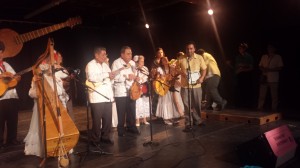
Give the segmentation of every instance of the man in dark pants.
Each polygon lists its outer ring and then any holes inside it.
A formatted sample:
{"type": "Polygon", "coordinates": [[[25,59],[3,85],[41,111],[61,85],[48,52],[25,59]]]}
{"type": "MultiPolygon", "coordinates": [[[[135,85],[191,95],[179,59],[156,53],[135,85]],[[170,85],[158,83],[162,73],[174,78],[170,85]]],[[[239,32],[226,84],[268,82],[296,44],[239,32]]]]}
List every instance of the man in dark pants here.
{"type": "Polygon", "coordinates": [[[115,60],[112,65],[112,71],[118,71],[122,69],[116,76],[114,79],[114,94],[116,103],[118,118],[118,124],[117,128],[118,132],[118,136],[122,137],[125,136],[125,117],[126,119],[126,123],[127,131],[136,134],[140,134],[140,133],[136,126],[136,112],[135,103],[136,101],[131,99],[130,96],[130,88],[134,81],[134,80],[138,81],[139,79],[135,74],[135,63],[132,59],[132,51],[130,47],[128,46],[123,46],[121,49],[121,57],[115,60]],[[125,69],[123,68],[126,67],[125,69]]]}
{"type": "Polygon", "coordinates": [[[217,63],[213,56],[204,50],[203,49],[199,49],[197,52],[197,54],[201,55],[203,58],[207,67],[207,73],[204,80],[203,84],[205,92],[206,99],[207,101],[205,107],[206,110],[213,110],[213,109],[212,105],[214,101],[217,104],[217,108],[214,109],[220,111],[224,109],[227,103],[227,101],[223,98],[221,96],[218,90],[219,85],[221,77],[221,73],[220,71],[217,63]]]}
{"type": "MultiPolygon", "coordinates": [[[[15,88],[6,88],[8,89],[4,91],[4,93],[0,95],[0,144],[0,148],[2,148],[8,145],[17,145],[21,143],[17,140],[18,113],[18,96],[17,92],[15,88]],[[5,134],[4,136],[5,124],[7,128],[6,144],[4,141],[5,134]]],[[[6,87],[3,86],[8,86],[3,82],[4,78],[13,78],[17,80],[18,81],[21,79],[20,76],[13,76],[16,74],[14,70],[7,62],[3,61],[4,57],[5,58],[4,54],[5,48],[4,43],[0,42],[0,84],[2,89],[6,87]]]]}
{"type": "Polygon", "coordinates": [[[109,67],[105,62],[107,58],[106,49],[102,47],[96,47],[94,51],[94,59],[90,61],[87,65],[85,70],[86,72],[87,82],[92,83],[94,90],[89,90],[89,100],[91,109],[93,125],[92,126],[92,133],[91,140],[94,145],[98,145],[100,141],[106,143],[113,144],[114,143],[111,130],[112,126],[112,109],[113,95],[112,84],[111,80],[116,76],[111,71],[109,67]]]}

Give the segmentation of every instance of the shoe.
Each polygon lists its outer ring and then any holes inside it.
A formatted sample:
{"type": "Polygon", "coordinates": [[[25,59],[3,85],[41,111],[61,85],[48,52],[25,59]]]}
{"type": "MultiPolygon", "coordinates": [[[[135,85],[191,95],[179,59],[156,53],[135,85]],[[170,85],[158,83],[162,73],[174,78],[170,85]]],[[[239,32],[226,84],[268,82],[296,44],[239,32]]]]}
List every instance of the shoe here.
{"type": "Polygon", "coordinates": [[[185,119],[185,117],[186,116],[182,115],[177,119],[180,120],[185,119]]]}
{"type": "Polygon", "coordinates": [[[72,154],[74,152],[73,148],[69,150],[68,154],[72,154]]]}
{"type": "Polygon", "coordinates": [[[114,143],[114,141],[109,139],[102,139],[101,142],[108,144],[109,144],[113,145],[114,143]]]}
{"type": "Polygon", "coordinates": [[[225,100],[222,101],[221,110],[225,110],[224,109],[227,104],[227,100],[223,99],[225,100]]]}
{"type": "Polygon", "coordinates": [[[200,126],[203,126],[204,125],[204,121],[201,119],[200,119],[196,121],[195,120],[194,125],[200,126]]]}
{"type": "Polygon", "coordinates": [[[213,107],[209,106],[210,107],[206,107],[205,110],[212,111],[214,110],[213,107]]]}
{"type": "Polygon", "coordinates": [[[147,122],[144,122],[145,125],[149,125],[150,123],[146,121],[147,122]]]}
{"type": "Polygon", "coordinates": [[[172,125],[173,123],[168,120],[164,120],[164,123],[167,125],[172,125]]]}
{"type": "Polygon", "coordinates": [[[190,132],[194,129],[190,126],[188,125],[187,124],[183,130],[183,132],[190,132]]]}
{"type": "Polygon", "coordinates": [[[179,124],[179,121],[177,120],[173,120],[172,124],[173,122],[173,125],[175,125],[179,124]]]}
{"type": "Polygon", "coordinates": [[[99,145],[100,147],[99,142],[93,141],[91,141],[91,145],[93,145],[95,147],[99,147],[99,145]]]}
{"type": "Polygon", "coordinates": [[[140,125],[140,123],[136,123],[136,126],[139,127],[140,125]]]}

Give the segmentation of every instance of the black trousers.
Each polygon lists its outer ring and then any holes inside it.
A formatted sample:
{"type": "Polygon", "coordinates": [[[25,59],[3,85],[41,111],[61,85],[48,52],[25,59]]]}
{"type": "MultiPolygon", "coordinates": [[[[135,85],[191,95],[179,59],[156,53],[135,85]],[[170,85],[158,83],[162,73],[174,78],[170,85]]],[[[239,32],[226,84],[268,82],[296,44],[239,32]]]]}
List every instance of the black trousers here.
{"type": "Polygon", "coordinates": [[[94,142],[99,142],[101,139],[110,140],[112,139],[112,135],[111,131],[112,125],[112,103],[110,102],[105,102],[101,103],[90,103],[91,108],[92,120],[92,127],[91,140],[94,142]]]}
{"type": "Polygon", "coordinates": [[[131,97],[115,97],[117,111],[118,119],[118,123],[117,127],[118,133],[119,133],[123,134],[125,131],[125,118],[126,120],[126,125],[128,130],[133,132],[137,132],[136,121],[136,101],[129,98],[131,97]]]}
{"type": "Polygon", "coordinates": [[[5,100],[0,100],[0,144],[3,143],[4,143],[4,137],[5,137],[4,133],[5,123],[7,127],[7,130],[6,143],[13,142],[11,141],[17,140],[17,136],[18,118],[18,114],[19,100],[17,99],[3,99],[5,100]]]}

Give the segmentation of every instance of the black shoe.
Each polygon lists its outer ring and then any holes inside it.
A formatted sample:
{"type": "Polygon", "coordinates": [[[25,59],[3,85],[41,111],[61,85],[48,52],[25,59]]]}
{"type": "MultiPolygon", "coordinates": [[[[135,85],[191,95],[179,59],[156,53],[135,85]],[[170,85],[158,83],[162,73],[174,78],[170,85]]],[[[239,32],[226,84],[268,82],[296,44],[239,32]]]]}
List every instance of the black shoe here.
{"type": "Polygon", "coordinates": [[[91,141],[91,145],[95,147],[99,147],[100,146],[99,142],[93,141],[91,141]]]}
{"type": "Polygon", "coordinates": [[[209,106],[210,107],[206,107],[205,110],[212,111],[214,110],[213,107],[209,106]]]}
{"type": "Polygon", "coordinates": [[[109,139],[103,139],[100,141],[106,144],[110,144],[113,145],[114,143],[114,141],[109,139]]]}
{"type": "Polygon", "coordinates": [[[225,110],[224,109],[227,104],[227,100],[223,99],[225,100],[222,101],[221,110],[225,110]]]}
{"type": "Polygon", "coordinates": [[[185,126],[185,128],[183,130],[183,132],[190,132],[194,129],[190,126],[189,125],[185,126]]]}
{"type": "Polygon", "coordinates": [[[123,133],[118,132],[118,136],[121,137],[125,137],[125,134],[123,133]]]}

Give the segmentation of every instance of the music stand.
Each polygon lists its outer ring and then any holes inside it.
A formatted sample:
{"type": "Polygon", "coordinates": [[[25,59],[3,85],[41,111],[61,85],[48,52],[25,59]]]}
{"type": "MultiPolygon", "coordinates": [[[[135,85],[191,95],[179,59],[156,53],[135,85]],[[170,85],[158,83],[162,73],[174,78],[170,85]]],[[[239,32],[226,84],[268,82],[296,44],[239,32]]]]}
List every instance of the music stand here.
{"type": "MultiPolygon", "coordinates": [[[[150,141],[143,143],[143,146],[158,146],[159,144],[158,142],[154,142],[153,139],[153,132],[152,128],[153,130],[152,121],[152,91],[151,86],[152,88],[152,82],[150,78],[149,77],[147,81],[149,88],[149,105],[150,123],[149,121],[150,125],[149,124],[150,128],[150,141]]],[[[143,73],[142,71],[141,73],[143,73]]]]}
{"type": "Polygon", "coordinates": [[[88,91],[90,88],[93,92],[94,91],[107,99],[110,99],[89,86],[82,82],[77,78],[79,78],[77,74],[74,78],[74,80],[85,88],[86,100],[86,108],[87,126],[87,138],[88,142],[87,143],[86,149],[85,151],[77,152],[76,151],[75,155],[79,155],[81,158],[80,157],[80,162],[83,162],[87,156],[91,153],[96,153],[102,155],[112,155],[112,153],[106,152],[102,149],[101,149],[100,145],[96,145],[97,150],[95,150],[91,149],[90,145],[91,145],[90,133],[89,116],[89,102],[88,91]],[[84,154],[83,158],[82,158],[81,154],[84,154]]]}

